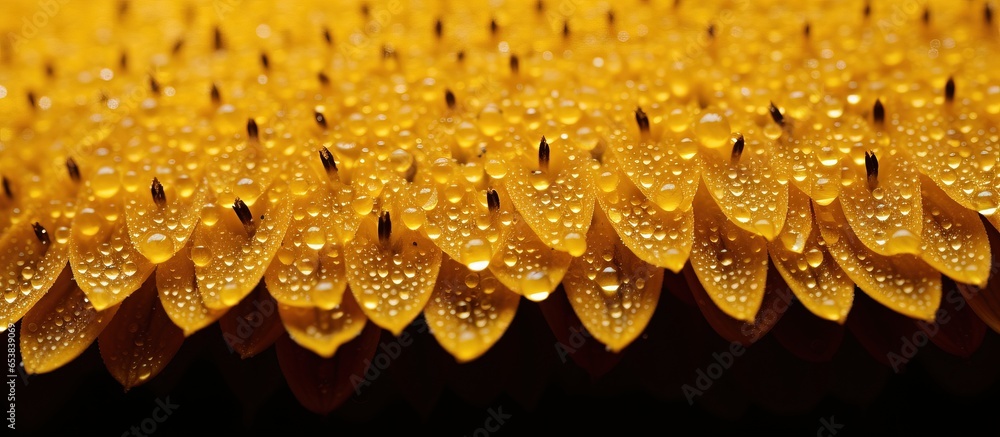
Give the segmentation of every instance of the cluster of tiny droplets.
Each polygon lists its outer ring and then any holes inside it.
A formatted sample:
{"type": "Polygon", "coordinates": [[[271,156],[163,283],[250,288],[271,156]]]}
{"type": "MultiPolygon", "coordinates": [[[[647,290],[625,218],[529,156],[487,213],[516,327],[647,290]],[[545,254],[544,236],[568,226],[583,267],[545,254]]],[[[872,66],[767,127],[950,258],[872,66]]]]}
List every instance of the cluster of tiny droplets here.
{"type": "Polygon", "coordinates": [[[502,337],[523,297],[540,302],[561,286],[584,326],[611,350],[621,350],[641,334],[657,305],[665,270],[693,272],[715,306],[732,318],[752,322],[776,276],[816,316],[842,322],[850,311],[855,285],[883,305],[913,318],[932,319],[941,299],[942,275],[975,287],[987,284],[992,262],[986,219],[1000,228],[1000,152],[997,147],[1000,91],[993,64],[1000,39],[990,3],[936,0],[923,2],[645,1],[602,2],[521,0],[484,5],[424,2],[239,1],[57,4],[54,11],[26,1],[5,6],[0,47],[0,264],[4,289],[0,310],[3,326],[22,319],[25,366],[32,372],[50,371],[73,359],[99,336],[109,369],[127,386],[144,381],[163,367],[184,337],[226,317],[227,310],[269,293],[292,340],[326,358],[362,331],[367,321],[398,334],[423,312],[436,339],[461,362],[477,358],[502,337]]]}

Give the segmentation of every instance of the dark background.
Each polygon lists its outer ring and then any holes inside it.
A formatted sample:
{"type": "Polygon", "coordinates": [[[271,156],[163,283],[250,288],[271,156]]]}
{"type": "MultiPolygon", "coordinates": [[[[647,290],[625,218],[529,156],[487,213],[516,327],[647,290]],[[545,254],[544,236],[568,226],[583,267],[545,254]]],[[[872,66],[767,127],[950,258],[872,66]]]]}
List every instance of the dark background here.
{"type": "MultiPolygon", "coordinates": [[[[474,435],[494,410],[510,416],[492,435],[530,435],[575,432],[629,434],[714,435],[744,433],[771,435],[832,435],[823,423],[837,424],[836,435],[947,432],[951,435],[996,435],[995,415],[1000,404],[1000,335],[987,329],[966,307],[953,312],[952,327],[986,334],[957,340],[973,351],[967,358],[948,353],[933,342],[919,348],[917,355],[896,374],[885,359],[891,351],[903,352],[903,336],[913,338],[919,327],[857,293],[849,322],[844,326],[817,320],[795,302],[770,333],[751,346],[690,406],[680,386],[697,382],[698,370],[707,371],[717,355],[731,346],[708,325],[706,317],[684,293],[689,293],[669,271],[657,313],[643,336],[619,355],[607,353],[594,339],[585,339],[579,349],[567,340],[562,343],[574,350],[564,364],[556,348],[558,331],[566,334],[575,322],[560,291],[541,304],[523,301],[512,326],[498,344],[477,361],[459,366],[429,335],[410,327],[413,340],[371,384],[326,417],[303,409],[284,380],[274,347],[246,361],[226,348],[217,324],[190,337],[166,369],[147,384],[125,392],[104,367],[96,343],[74,362],[50,374],[32,375],[17,385],[17,434],[60,434],[121,435],[150,416],[158,398],[179,405],[152,435],[257,434],[388,435],[429,430],[431,435],[474,435]]],[[[393,343],[392,334],[381,332],[380,344],[393,343]]],[[[948,341],[953,334],[942,330],[934,341],[948,341]]]]}

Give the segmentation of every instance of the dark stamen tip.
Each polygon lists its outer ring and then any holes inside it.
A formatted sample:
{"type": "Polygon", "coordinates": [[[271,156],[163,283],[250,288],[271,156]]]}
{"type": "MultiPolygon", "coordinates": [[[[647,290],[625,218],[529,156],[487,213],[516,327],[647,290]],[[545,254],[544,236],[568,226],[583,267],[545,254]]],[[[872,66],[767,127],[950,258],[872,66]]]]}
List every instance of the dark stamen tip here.
{"type": "Polygon", "coordinates": [[[948,81],[946,82],[945,89],[945,98],[946,102],[950,103],[954,101],[956,90],[956,85],[953,77],[949,77],[948,81]]]}
{"type": "Polygon", "coordinates": [[[609,26],[614,26],[616,17],[615,18],[615,14],[613,10],[609,9],[607,12],[607,21],[609,26]]]}
{"type": "Polygon", "coordinates": [[[537,0],[536,3],[536,12],[540,13],[544,11],[545,7],[544,2],[543,0],[537,0]]]}
{"type": "Polygon", "coordinates": [[[223,38],[220,27],[215,27],[214,30],[213,40],[215,51],[219,51],[224,49],[224,45],[223,38]]]}
{"type": "Polygon", "coordinates": [[[884,124],[885,118],[885,110],[883,105],[880,99],[877,99],[874,105],[873,110],[873,120],[876,125],[881,126],[884,124]]]}
{"type": "Polygon", "coordinates": [[[327,122],[325,116],[321,111],[320,113],[317,109],[317,111],[314,111],[314,118],[316,122],[321,128],[326,129],[327,127],[327,122]]]}
{"type": "Polygon", "coordinates": [[[517,55],[511,55],[509,62],[510,69],[513,75],[514,74],[518,74],[519,70],[519,59],[517,55]]]}
{"type": "Polygon", "coordinates": [[[496,35],[498,31],[498,24],[495,18],[492,18],[490,24],[490,31],[491,35],[496,35]]]}
{"type": "Polygon", "coordinates": [[[182,38],[176,41],[173,46],[171,51],[172,55],[178,55],[183,47],[184,45],[184,39],[182,38]]]}
{"type": "Polygon", "coordinates": [[[2,185],[4,193],[8,199],[12,199],[13,198],[13,194],[10,186],[10,182],[8,178],[4,175],[2,178],[2,185]]]}
{"type": "Polygon", "coordinates": [[[715,26],[714,24],[710,24],[707,28],[707,34],[710,40],[715,38],[715,26]]]}
{"type": "Polygon", "coordinates": [[[804,36],[808,39],[811,35],[811,25],[809,22],[805,22],[803,29],[803,32],[804,36]]]}
{"type": "Polygon", "coordinates": [[[435,23],[435,25],[434,29],[435,35],[438,39],[442,38],[443,34],[443,23],[441,18],[438,18],[435,23]]]}
{"type": "Polygon", "coordinates": [[[488,209],[491,213],[497,213],[500,209],[500,200],[497,191],[491,188],[488,188],[486,193],[487,197],[487,201],[488,209]]]}
{"type": "Polygon", "coordinates": [[[456,105],[456,99],[454,94],[450,89],[446,89],[445,92],[445,100],[446,104],[449,109],[454,109],[456,105]]]}
{"type": "Polygon", "coordinates": [[[79,182],[81,178],[79,167],[73,158],[69,157],[66,161],[66,165],[67,171],[71,179],[75,182],[79,182]]]}
{"type": "Polygon", "coordinates": [[[564,38],[568,38],[570,35],[570,29],[568,20],[565,20],[563,24],[562,34],[564,38]]]}
{"type": "Polygon", "coordinates": [[[871,5],[870,1],[866,1],[863,11],[863,16],[866,18],[870,17],[871,13],[871,5]]]}
{"type": "Polygon", "coordinates": [[[160,93],[160,85],[156,79],[151,74],[149,77],[149,84],[150,90],[152,94],[157,95],[160,93]]]}
{"type": "Polygon", "coordinates": [[[129,62],[128,61],[128,56],[127,52],[123,51],[120,56],[119,61],[119,66],[122,71],[127,71],[129,62]]]}
{"type": "Polygon", "coordinates": [[[465,53],[464,51],[460,51],[456,54],[456,58],[459,63],[463,62],[465,58],[465,53]]]}
{"type": "Polygon", "coordinates": [[[325,170],[330,176],[334,176],[338,170],[334,157],[327,147],[324,147],[318,151],[325,170]]]}
{"type": "Polygon", "coordinates": [[[323,72],[319,72],[317,76],[319,83],[323,86],[327,86],[330,84],[330,80],[328,76],[323,72]]]}
{"type": "Polygon", "coordinates": [[[993,13],[992,7],[989,2],[987,2],[984,7],[983,13],[983,17],[985,22],[987,25],[992,25],[993,13]]]}
{"type": "Polygon", "coordinates": [[[785,122],[784,121],[784,116],[776,105],[771,101],[769,109],[770,114],[775,123],[780,126],[784,127],[785,122]]]}
{"type": "Polygon", "coordinates": [[[233,205],[233,209],[239,219],[243,225],[246,232],[251,239],[255,234],[257,229],[252,213],[247,205],[240,198],[236,198],[233,205]]]}
{"type": "Polygon", "coordinates": [[[154,177],[151,184],[151,192],[152,198],[155,204],[161,208],[165,206],[167,202],[166,196],[163,185],[154,177]]]}
{"type": "Polygon", "coordinates": [[[874,152],[865,151],[865,163],[868,183],[870,189],[874,189],[878,183],[878,178],[879,164],[876,156],[874,152]]]}
{"type": "Polygon", "coordinates": [[[641,133],[648,133],[650,129],[650,125],[648,117],[641,107],[637,107],[635,111],[635,118],[639,129],[641,133]]]}
{"type": "Polygon", "coordinates": [[[212,102],[217,105],[221,103],[221,95],[219,90],[216,84],[214,83],[213,82],[210,93],[212,102]]]}
{"type": "Polygon", "coordinates": [[[50,245],[50,239],[49,235],[47,231],[39,222],[32,223],[32,226],[36,237],[40,243],[46,246],[50,245]]]}
{"type": "Polygon", "coordinates": [[[260,62],[262,66],[265,71],[269,70],[270,68],[269,58],[267,54],[262,52],[260,55],[260,62]]]}
{"type": "Polygon", "coordinates": [[[329,29],[330,28],[324,28],[323,31],[323,38],[327,45],[332,45],[333,41],[332,35],[329,29]]]}
{"type": "Polygon", "coordinates": [[[259,132],[258,127],[256,122],[253,118],[249,118],[247,124],[247,129],[248,139],[252,141],[259,141],[259,132]]]}
{"type": "Polygon", "coordinates": [[[550,157],[550,149],[546,139],[543,135],[538,148],[538,152],[539,168],[543,171],[547,171],[548,169],[550,157]]]}
{"type": "Polygon", "coordinates": [[[742,155],[745,145],[745,141],[744,137],[741,133],[736,140],[733,145],[731,156],[731,160],[734,164],[739,161],[742,155]]]}
{"type": "Polygon", "coordinates": [[[391,235],[391,220],[389,212],[385,211],[379,216],[378,223],[377,232],[379,240],[381,244],[386,245],[389,243],[391,235]]]}
{"type": "Polygon", "coordinates": [[[931,15],[930,8],[928,7],[927,6],[924,10],[922,17],[922,20],[925,25],[929,24],[931,19],[931,15]]]}
{"type": "Polygon", "coordinates": [[[28,91],[27,94],[27,99],[30,107],[33,109],[37,107],[37,102],[35,94],[33,91],[28,91]]]}

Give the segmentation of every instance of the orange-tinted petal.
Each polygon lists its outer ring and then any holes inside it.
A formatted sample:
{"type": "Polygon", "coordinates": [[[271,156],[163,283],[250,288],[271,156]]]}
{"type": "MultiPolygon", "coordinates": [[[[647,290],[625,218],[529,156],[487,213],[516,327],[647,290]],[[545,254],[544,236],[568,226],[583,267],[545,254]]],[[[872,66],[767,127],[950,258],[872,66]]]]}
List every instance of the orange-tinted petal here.
{"type": "Polygon", "coordinates": [[[728,219],[704,188],[695,197],[695,238],[690,260],[694,271],[709,297],[724,312],[731,317],[741,320],[753,321],[764,297],[768,266],[767,240],[743,229],[728,219]]]}
{"type": "Polygon", "coordinates": [[[881,255],[916,254],[920,253],[923,218],[919,176],[910,163],[900,155],[886,154],[878,157],[878,183],[873,189],[869,186],[865,164],[849,159],[844,160],[844,181],[850,183],[843,186],[840,201],[846,221],[860,240],[873,252],[881,255]]]}
{"type": "Polygon", "coordinates": [[[329,358],[333,356],[341,345],[352,340],[362,332],[367,320],[351,294],[347,292],[339,305],[331,309],[296,307],[279,304],[279,312],[282,322],[290,337],[301,346],[314,352],[322,357],[329,358]]]}
{"type": "Polygon", "coordinates": [[[71,361],[84,352],[110,322],[118,310],[117,304],[102,311],[97,311],[80,288],[71,280],[54,287],[23,317],[20,347],[25,369],[28,373],[44,373],[52,371],[71,361]]]}
{"type": "Polygon", "coordinates": [[[232,204],[208,204],[203,211],[201,223],[195,231],[191,256],[194,262],[199,289],[207,307],[217,309],[231,307],[248,295],[258,283],[278,250],[290,222],[290,211],[287,188],[283,182],[277,182],[252,205],[248,204],[256,230],[252,238],[234,212],[232,204]]]}
{"type": "Polygon", "coordinates": [[[474,272],[464,265],[446,256],[443,259],[434,293],[423,311],[428,325],[439,344],[460,362],[466,362],[476,359],[488,350],[500,339],[515,316],[520,299],[519,295],[511,291],[492,275],[489,270],[474,272]]]}
{"type": "Polygon", "coordinates": [[[601,168],[597,170],[596,184],[600,207],[605,211],[613,227],[624,243],[635,255],[646,262],[661,267],[668,268],[675,272],[680,271],[688,260],[693,242],[694,226],[694,208],[678,209],[668,212],[662,209],[645,197],[629,179],[623,176],[621,171],[615,169],[617,163],[612,157],[608,156],[601,168]]]}
{"type": "Polygon", "coordinates": [[[186,337],[217,321],[227,311],[223,309],[211,309],[205,306],[202,296],[198,289],[194,265],[190,257],[190,244],[167,261],[157,266],[155,275],[159,298],[168,317],[179,327],[183,330],[186,337]]]}
{"type": "Polygon", "coordinates": [[[185,247],[197,224],[208,195],[207,182],[187,176],[176,176],[162,173],[155,175],[165,194],[165,203],[161,206],[154,201],[151,191],[152,178],[133,193],[125,194],[128,206],[124,210],[130,238],[139,253],[155,264],[163,263],[185,247]]]}
{"type": "Polygon", "coordinates": [[[120,305],[118,311],[99,337],[100,352],[107,368],[114,378],[127,389],[144,383],[159,373],[170,361],[180,348],[184,340],[183,332],[172,322],[165,312],[157,296],[155,281],[151,278],[120,305]]]}
{"type": "Polygon", "coordinates": [[[857,237],[845,218],[839,200],[827,206],[814,205],[814,210],[821,234],[829,252],[851,280],[876,301],[907,316],[927,320],[933,320],[941,299],[941,276],[938,272],[915,256],[906,254],[887,257],[874,252],[857,237]]]}
{"type": "Polygon", "coordinates": [[[140,287],[154,270],[154,265],[136,250],[129,237],[123,205],[119,198],[102,198],[90,192],[79,204],[79,209],[72,223],[72,233],[70,243],[70,264],[74,272],[74,278],[96,308],[100,310],[118,304],[140,287]]]}
{"type": "Polygon", "coordinates": [[[610,221],[601,210],[597,210],[587,237],[589,243],[587,252],[581,257],[573,260],[563,281],[567,297],[575,312],[589,332],[612,351],[621,351],[639,336],[647,326],[657,306],[663,280],[663,270],[640,259],[628,249],[616,233],[610,221]]]}
{"type": "Polygon", "coordinates": [[[497,279],[511,290],[526,297],[530,300],[537,301],[543,300],[551,294],[560,283],[568,268],[572,258],[569,254],[550,248],[534,234],[526,222],[519,214],[515,214],[509,237],[490,263],[490,269],[497,279]]]}
{"type": "Polygon", "coordinates": [[[775,238],[784,226],[788,205],[788,186],[779,180],[766,152],[766,145],[752,138],[745,138],[745,148],[738,160],[732,158],[730,149],[712,149],[702,148],[699,155],[704,185],[708,194],[715,200],[732,223],[749,232],[762,236],[768,240],[775,238]]]}
{"type": "Polygon", "coordinates": [[[843,323],[849,312],[853,302],[854,283],[834,260],[826,248],[818,227],[810,220],[812,229],[803,244],[803,249],[800,254],[790,250],[780,239],[767,243],[771,258],[777,270],[796,296],[810,312],[822,318],[843,323]]]}
{"type": "Polygon", "coordinates": [[[985,286],[990,274],[992,260],[991,249],[985,227],[976,212],[967,209],[958,204],[926,177],[922,177],[923,217],[922,244],[921,259],[954,280],[979,286],[985,286]]]}
{"type": "Polygon", "coordinates": [[[398,213],[389,215],[392,223],[389,240],[384,243],[379,239],[377,218],[372,214],[363,220],[355,237],[345,248],[345,257],[350,288],[368,318],[376,324],[391,331],[397,335],[419,315],[432,294],[441,263],[442,251],[422,234],[399,225],[402,221],[398,213]]]}

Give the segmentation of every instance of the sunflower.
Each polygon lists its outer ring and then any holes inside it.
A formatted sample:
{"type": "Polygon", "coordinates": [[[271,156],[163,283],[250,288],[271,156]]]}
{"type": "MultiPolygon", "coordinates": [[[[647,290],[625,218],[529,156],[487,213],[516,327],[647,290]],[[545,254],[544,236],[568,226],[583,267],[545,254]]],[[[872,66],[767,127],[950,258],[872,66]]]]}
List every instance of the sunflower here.
{"type": "Polygon", "coordinates": [[[294,392],[313,411],[330,412],[346,399],[373,356],[380,328],[399,336],[419,316],[438,343],[461,363],[477,359],[501,338],[522,304],[565,298],[587,333],[615,353],[641,336],[658,304],[665,274],[687,276],[699,305],[720,333],[759,339],[776,320],[765,312],[769,299],[797,299],[817,318],[845,323],[857,289],[904,317],[933,322],[942,302],[942,281],[955,281],[979,317],[999,331],[996,277],[1000,194],[1000,91],[991,62],[1000,38],[990,2],[911,1],[870,3],[817,1],[606,2],[519,0],[474,5],[449,2],[274,2],[243,0],[68,3],[46,0],[11,4],[0,19],[0,114],[0,259],[4,289],[0,312],[4,329],[20,322],[23,365],[28,373],[51,372],[74,359],[96,341],[109,371],[126,389],[149,381],[166,366],[188,336],[218,321],[227,343],[246,358],[277,344],[287,379],[325,374],[317,392],[294,392]]]}

